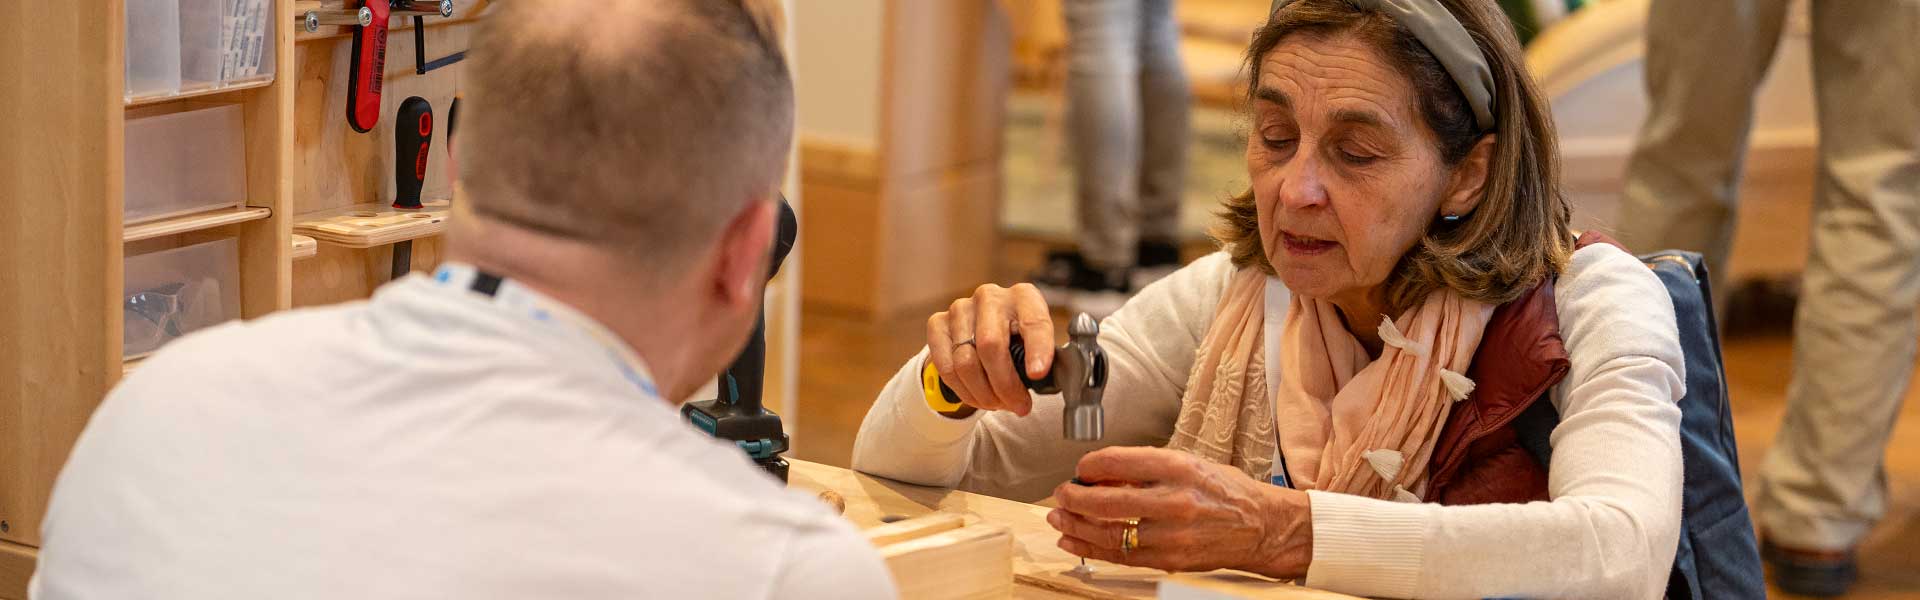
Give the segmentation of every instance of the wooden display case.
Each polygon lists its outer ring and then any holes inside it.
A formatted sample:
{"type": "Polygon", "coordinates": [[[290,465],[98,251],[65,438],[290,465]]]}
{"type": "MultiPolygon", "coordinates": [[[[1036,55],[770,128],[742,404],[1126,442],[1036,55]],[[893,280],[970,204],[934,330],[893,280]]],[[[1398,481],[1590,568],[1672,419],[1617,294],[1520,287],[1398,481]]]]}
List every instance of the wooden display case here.
{"type": "MultiPolygon", "coordinates": [[[[253,318],[290,307],[362,298],[388,278],[388,246],[348,248],[292,234],[297,215],[363,203],[391,201],[392,111],[406,96],[425,95],[442,112],[458,89],[460,64],[416,76],[411,19],[395,18],[389,44],[382,126],[369,134],[353,134],[343,119],[350,29],[336,26],[305,33],[293,18],[321,4],[308,0],[273,0],[274,79],[160,98],[124,99],[125,0],[91,0],[83,2],[7,3],[0,8],[0,32],[11,40],[0,51],[0,113],[7,131],[0,140],[0,262],[10,270],[0,288],[0,598],[24,597],[49,493],[73,443],[105,393],[138,363],[122,360],[123,268],[125,258],[225,238],[238,242],[240,318],[253,318]],[[122,221],[125,172],[124,137],[129,108],[145,112],[236,104],[243,109],[245,199],[243,205],[128,225],[122,221]],[[318,256],[295,265],[295,254],[318,256]]],[[[457,0],[455,18],[427,18],[430,59],[466,49],[466,30],[486,6],[486,0],[457,0]]],[[[442,135],[438,136],[424,198],[447,198],[452,194],[442,135]]],[[[437,240],[423,239],[414,255],[416,269],[438,261],[437,240]]]]}

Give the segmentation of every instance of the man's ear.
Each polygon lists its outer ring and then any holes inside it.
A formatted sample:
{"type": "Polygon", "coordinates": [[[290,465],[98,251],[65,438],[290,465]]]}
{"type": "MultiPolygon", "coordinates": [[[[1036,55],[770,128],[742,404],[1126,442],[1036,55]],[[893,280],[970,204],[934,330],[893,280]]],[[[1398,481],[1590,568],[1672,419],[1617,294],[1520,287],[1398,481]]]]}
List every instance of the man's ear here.
{"type": "Polygon", "coordinates": [[[741,304],[757,304],[762,286],[766,280],[777,213],[777,203],[770,201],[753,201],[742,207],[726,225],[716,249],[719,253],[712,285],[716,299],[729,306],[741,304]]]}
{"type": "Polygon", "coordinates": [[[1445,216],[1462,216],[1470,213],[1476,208],[1483,195],[1490,172],[1496,140],[1496,134],[1485,134],[1477,141],[1469,153],[1453,171],[1447,194],[1440,207],[1440,215],[1445,216]]]}

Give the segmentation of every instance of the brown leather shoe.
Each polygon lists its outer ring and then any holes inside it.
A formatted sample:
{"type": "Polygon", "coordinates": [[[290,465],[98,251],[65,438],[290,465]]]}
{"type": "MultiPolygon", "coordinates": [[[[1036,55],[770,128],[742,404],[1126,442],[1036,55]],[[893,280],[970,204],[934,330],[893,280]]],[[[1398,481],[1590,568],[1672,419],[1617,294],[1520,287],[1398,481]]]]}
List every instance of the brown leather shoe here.
{"type": "Polygon", "coordinates": [[[1800,549],[1777,545],[1762,537],[1762,557],[1771,567],[1773,583],[1782,590],[1794,594],[1818,597],[1832,597],[1844,595],[1857,578],[1857,565],[1853,550],[1827,551],[1800,549]]]}

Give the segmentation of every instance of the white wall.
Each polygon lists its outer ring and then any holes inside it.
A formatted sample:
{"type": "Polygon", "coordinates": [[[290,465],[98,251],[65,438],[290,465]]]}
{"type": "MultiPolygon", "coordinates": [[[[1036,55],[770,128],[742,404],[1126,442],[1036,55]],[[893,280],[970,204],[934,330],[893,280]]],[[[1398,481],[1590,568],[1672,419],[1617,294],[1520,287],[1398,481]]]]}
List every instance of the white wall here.
{"type": "Polygon", "coordinates": [[[794,65],[798,111],[798,130],[802,139],[815,139],[855,148],[876,148],[879,137],[881,56],[884,43],[884,15],[886,0],[796,0],[791,3],[792,37],[796,54],[794,65]]]}

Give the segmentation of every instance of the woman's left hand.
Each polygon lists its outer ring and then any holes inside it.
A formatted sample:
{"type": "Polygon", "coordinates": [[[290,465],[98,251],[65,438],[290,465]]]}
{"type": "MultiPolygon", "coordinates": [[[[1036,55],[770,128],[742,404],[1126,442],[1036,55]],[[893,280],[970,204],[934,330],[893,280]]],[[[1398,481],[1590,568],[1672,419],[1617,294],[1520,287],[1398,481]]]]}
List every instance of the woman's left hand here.
{"type": "Polygon", "coordinates": [[[1110,562],[1175,571],[1200,571],[1224,568],[1244,570],[1278,578],[1303,577],[1311,558],[1311,526],[1309,501],[1306,493],[1254,480],[1233,467],[1210,463],[1187,453],[1155,448],[1109,447],[1085,455],[1077,464],[1077,478],[1091,485],[1061,484],[1053,494],[1060,507],[1048,514],[1048,523],[1064,534],[1058,545],[1071,554],[1110,562]],[[1134,548],[1122,550],[1128,519],[1138,519],[1134,548]]]}

